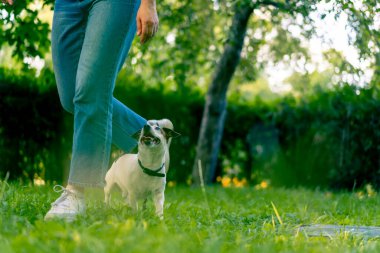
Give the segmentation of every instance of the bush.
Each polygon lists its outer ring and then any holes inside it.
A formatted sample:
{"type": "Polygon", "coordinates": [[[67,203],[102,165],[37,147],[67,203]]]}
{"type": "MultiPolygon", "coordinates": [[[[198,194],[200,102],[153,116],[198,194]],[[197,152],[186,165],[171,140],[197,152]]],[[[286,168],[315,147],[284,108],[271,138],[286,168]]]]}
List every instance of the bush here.
{"type": "MultiPolygon", "coordinates": [[[[231,100],[229,105],[217,172],[218,175],[226,174],[230,176],[245,177],[251,182],[259,182],[264,179],[270,179],[274,185],[350,188],[368,183],[380,187],[380,120],[378,116],[380,109],[379,93],[375,87],[363,89],[348,86],[344,86],[332,91],[317,91],[311,96],[298,99],[287,97],[270,105],[258,100],[252,105],[240,104],[231,100]]],[[[16,77],[3,71],[0,74],[0,138],[0,171],[3,175],[9,169],[13,178],[33,178],[36,173],[49,180],[62,181],[68,168],[72,141],[72,116],[61,110],[52,73],[45,71],[43,78],[36,79],[29,76],[16,77]]],[[[183,184],[190,178],[203,108],[204,98],[202,94],[194,91],[180,92],[148,88],[140,81],[128,76],[119,77],[115,92],[116,97],[138,113],[148,119],[170,118],[176,130],[182,134],[180,138],[173,140],[171,150],[171,167],[168,178],[183,184]]]]}
{"type": "Polygon", "coordinates": [[[32,74],[21,75],[18,73],[9,73],[9,70],[0,69],[0,150],[0,173],[2,178],[6,172],[10,172],[11,179],[20,178],[24,178],[33,179],[36,174],[41,175],[49,179],[62,177],[62,166],[58,166],[62,160],[61,152],[63,147],[62,142],[64,137],[63,130],[64,122],[63,111],[61,108],[55,88],[46,81],[54,77],[52,73],[46,72],[43,74],[46,79],[34,79],[32,74]],[[44,85],[40,84],[44,80],[44,85]]]}
{"type": "Polygon", "coordinates": [[[270,178],[273,184],[291,186],[297,185],[312,186],[327,186],[337,188],[350,188],[368,183],[380,186],[379,178],[380,168],[380,120],[378,116],[380,109],[380,102],[378,90],[374,87],[366,89],[359,89],[355,87],[344,86],[332,91],[316,91],[312,97],[305,97],[298,101],[290,97],[270,106],[258,103],[254,106],[230,105],[222,151],[222,153],[231,153],[241,140],[245,140],[246,151],[247,155],[242,157],[238,163],[241,167],[246,169],[245,174],[251,175],[249,170],[253,168],[252,178],[259,181],[265,178],[270,178]],[[248,137],[253,128],[260,133],[266,133],[268,129],[273,128],[272,135],[278,136],[269,145],[262,140],[254,141],[248,137]],[[257,152],[257,148],[262,148],[261,152],[257,152]],[[263,127],[257,129],[258,125],[263,127]]]}

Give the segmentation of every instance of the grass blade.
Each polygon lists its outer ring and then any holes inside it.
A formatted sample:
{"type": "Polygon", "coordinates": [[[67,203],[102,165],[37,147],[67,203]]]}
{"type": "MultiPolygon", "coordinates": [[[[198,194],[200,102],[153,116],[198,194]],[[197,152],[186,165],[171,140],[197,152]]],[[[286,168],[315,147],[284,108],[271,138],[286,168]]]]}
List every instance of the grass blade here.
{"type": "Polygon", "coordinates": [[[276,216],[280,224],[283,225],[283,222],[276,207],[272,201],[271,202],[272,206],[274,210],[276,216]]]}

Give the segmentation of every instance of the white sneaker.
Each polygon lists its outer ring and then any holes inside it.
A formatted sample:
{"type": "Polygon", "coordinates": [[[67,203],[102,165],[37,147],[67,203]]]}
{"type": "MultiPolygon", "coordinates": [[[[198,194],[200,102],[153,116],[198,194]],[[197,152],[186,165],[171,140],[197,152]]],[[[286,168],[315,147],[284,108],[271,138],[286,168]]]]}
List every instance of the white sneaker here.
{"type": "Polygon", "coordinates": [[[62,192],[61,196],[57,200],[51,204],[52,206],[51,208],[45,216],[45,221],[55,219],[63,219],[69,222],[74,221],[78,214],[83,214],[85,211],[85,207],[84,194],[73,190],[69,190],[60,185],[57,185],[52,189],[56,192],[62,192]]]}

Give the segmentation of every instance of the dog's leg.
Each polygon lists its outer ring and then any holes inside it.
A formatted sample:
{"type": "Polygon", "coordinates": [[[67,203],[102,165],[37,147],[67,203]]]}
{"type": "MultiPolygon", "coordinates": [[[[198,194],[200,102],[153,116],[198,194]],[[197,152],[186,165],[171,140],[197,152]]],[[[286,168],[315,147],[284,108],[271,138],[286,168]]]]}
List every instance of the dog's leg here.
{"type": "Polygon", "coordinates": [[[135,194],[130,193],[128,194],[129,206],[132,208],[133,212],[137,212],[138,210],[138,201],[135,195],[135,194]]]}
{"type": "Polygon", "coordinates": [[[128,192],[126,191],[122,191],[122,197],[127,204],[129,205],[129,201],[128,192]]]}
{"type": "Polygon", "coordinates": [[[162,191],[155,191],[153,197],[154,202],[156,211],[156,215],[162,220],[163,220],[163,215],[164,197],[164,192],[162,191]]]}
{"type": "Polygon", "coordinates": [[[115,183],[115,179],[114,181],[113,178],[114,172],[116,164],[115,162],[107,172],[105,178],[105,180],[106,184],[104,188],[105,199],[104,201],[106,205],[109,205],[110,203],[110,194],[113,187],[115,183]]]}
{"type": "Polygon", "coordinates": [[[109,206],[111,197],[110,195],[113,185],[113,183],[106,182],[106,186],[104,188],[105,199],[104,201],[107,206],[108,204],[109,206]]]}

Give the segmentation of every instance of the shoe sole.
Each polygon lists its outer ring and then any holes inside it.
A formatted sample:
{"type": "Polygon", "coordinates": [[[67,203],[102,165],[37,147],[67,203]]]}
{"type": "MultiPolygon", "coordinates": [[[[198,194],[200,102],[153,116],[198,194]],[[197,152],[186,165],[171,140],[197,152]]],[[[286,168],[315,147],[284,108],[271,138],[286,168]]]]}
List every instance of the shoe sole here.
{"type": "Polygon", "coordinates": [[[47,214],[46,216],[45,214],[44,221],[62,220],[66,221],[67,222],[72,222],[77,219],[78,214],[47,214]]]}

